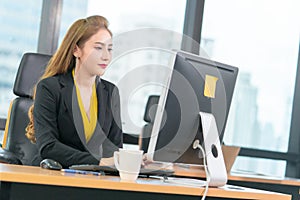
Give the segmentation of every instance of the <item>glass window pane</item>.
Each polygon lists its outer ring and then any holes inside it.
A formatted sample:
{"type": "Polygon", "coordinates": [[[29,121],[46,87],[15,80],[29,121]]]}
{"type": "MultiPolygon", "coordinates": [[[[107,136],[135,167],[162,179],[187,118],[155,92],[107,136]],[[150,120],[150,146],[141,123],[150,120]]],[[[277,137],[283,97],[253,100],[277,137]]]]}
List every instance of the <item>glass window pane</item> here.
{"type": "Polygon", "coordinates": [[[26,52],[37,52],[37,46],[41,12],[42,4],[42,0],[29,0],[25,1],[13,0],[1,0],[0,5],[0,22],[1,26],[0,37],[0,72],[1,76],[0,83],[0,117],[6,118],[10,102],[14,98],[13,91],[13,86],[15,77],[22,55],[26,52]]]}
{"type": "MultiPolygon", "coordinates": [[[[300,2],[292,0],[283,1],[263,0],[246,0],[242,1],[234,0],[215,0],[205,2],[204,18],[202,30],[201,55],[207,54],[212,59],[239,67],[239,74],[233,99],[226,131],[224,137],[224,142],[228,144],[263,149],[279,151],[283,152],[287,151],[289,137],[292,105],[294,91],[298,54],[300,26],[300,11],[299,13],[300,2]]],[[[273,162],[274,166],[280,167],[280,165],[273,162]]],[[[258,164],[258,168],[263,167],[258,164]]]]}
{"type": "Polygon", "coordinates": [[[276,179],[279,178],[283,178],[285,173],[286,165],[286,161],[276,160],[265,159],[259,158],[254,158],[244,157],[240,156],[242,157],[237,157],[237,158],[232,168],[231,173],[232,174],[240,175],[244,175],[268,177],[272,177],[276,179]]]}
{"type": "Polygon", "coordinates": [[[91,0],[87,1],[75,0],[64,0],[63,7],[60,42],[68,27],[77,19],[92,15],[101,15],[105,17],[109,20],[110,24],[109,28],[112,30],[114,39],[113,61],[105,74],[103,78],[109,80],[117,85],[120,89],[122,103],[121,108],[123,126],[124,132],[136,134],[140,134],[142,126],[145,124],[143,118],[146,102],[149,95],[154,94],[160,94],[167,70],[165,68],[168,64],[170,53],[166,50],[176,49],[180,49],[184,19],[186,0],[179,0],[175,1],[169,0],[145,0],[141,1],[137,0],[115,0],[107,1],[91,0]]]}

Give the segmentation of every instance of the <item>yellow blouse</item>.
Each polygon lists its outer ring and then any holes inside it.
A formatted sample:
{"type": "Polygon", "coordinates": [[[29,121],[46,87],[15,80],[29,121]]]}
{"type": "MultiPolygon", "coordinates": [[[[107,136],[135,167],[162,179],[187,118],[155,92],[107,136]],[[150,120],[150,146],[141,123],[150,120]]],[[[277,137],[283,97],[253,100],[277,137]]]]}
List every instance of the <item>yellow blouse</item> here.
{"type": "MultiPolygon", "coordinates": [[[[83,122],[85,136],[87,143],[93,135],[97,122],[98,104],[96,90],[96,85],[94,82],[92,90],[92,95],[90,101],[90,120],[89,120],[86,112],[85,111],[83,103],[81,98],[80,91],[76,83],[75,78],[74,81],[74,82],[76,89],[77,98],[81,114],[83,122]]],[[[74,78],[75,70],[74,72],[74,68],[72,72],[73,78],[74,78]]]]}

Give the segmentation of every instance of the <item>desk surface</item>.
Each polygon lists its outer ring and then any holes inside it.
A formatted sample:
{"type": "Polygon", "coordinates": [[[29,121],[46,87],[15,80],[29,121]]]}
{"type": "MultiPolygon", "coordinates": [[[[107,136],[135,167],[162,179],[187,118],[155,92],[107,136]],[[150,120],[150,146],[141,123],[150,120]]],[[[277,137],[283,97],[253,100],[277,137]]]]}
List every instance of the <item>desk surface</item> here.
{"type": "MultiPolygon", "coordinates": [[[[283,185],[300,186],[300,179],[288,178],[281,178],[255,175],[243,174],[245,175],[239,174],[229,174],[228,176],[228,180],[237,181],[257,182],[264,183],[279,184],[283,185]]],[[[202,167],[196,166],[184,167],[174,166],[175,174],[176,176],[193,177],[197,177],[204,178],[205,176],[205,172],[200,168],[202,167]]]]}
{"type": "MultiPolygon", "coordinates": [[[[9,182],[24,183],[48,185],[63,186],[72,187],[91,188],[115,190],[131,191],[136,192],[148,192],[152,193],[175,194],[184,195],[201,196],[205,188],[176,185],[164,182],[158,179],[144,178],[140,178],[135,182],[121,182],[118,176],[99,176],[75,174],[69,174],[58,171],[47,170],[36,167],[14,165],[0,164],[0,180],[3,182],[9,182]]],[[[226,186],[222,188],[209,188],[207,196],[214,197],[220,197],[242,199],[260,199],[287,200],[291,199],[291,196],[283,194],[259,190],[240,187],[233,188],[229,186],[226,186]]]]}

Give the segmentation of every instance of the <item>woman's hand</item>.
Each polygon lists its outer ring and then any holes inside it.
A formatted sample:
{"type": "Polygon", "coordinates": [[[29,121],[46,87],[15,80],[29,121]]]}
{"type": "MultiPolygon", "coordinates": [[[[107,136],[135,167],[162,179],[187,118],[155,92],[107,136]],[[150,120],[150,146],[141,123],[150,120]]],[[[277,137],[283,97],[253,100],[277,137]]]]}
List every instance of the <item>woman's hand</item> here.
{"type": "Polygon", "coordinates": [[[111,157],[107,158],[101,158],[99,165],[102,166],[114,166],[114,157],[111,157]]]}
{"type": "Polygon", "coordinates": [[[152,163],[152,161],[148,160],[147,157],[147,153],[143,154],[142,164],[141,162],[142,167],[148,166],[147,165],[152,163]]]}
{"type": "MultiPolygon", "coordinates": [[[[101,158],[100,162],[99,163],[100,166],[114,166],[114,157],[110,157],[108,158],[101,158]]],[[[145,166],[152,163],[153,162],[147,159],[147,154],[144,154],[143,156],[141,165],[144,166],[145,166]]]]}

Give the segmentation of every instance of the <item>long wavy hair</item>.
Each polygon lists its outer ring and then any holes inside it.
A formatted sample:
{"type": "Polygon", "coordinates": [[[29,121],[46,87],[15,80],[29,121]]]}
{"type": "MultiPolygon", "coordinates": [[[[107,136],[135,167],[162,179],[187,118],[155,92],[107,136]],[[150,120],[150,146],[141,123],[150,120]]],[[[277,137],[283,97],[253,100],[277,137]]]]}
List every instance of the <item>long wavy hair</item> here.
{"type": "MultiPolygon", "coordinates": [[[[101,16],[95,15],[84,19],[80,19],[73,23],[67,32],[60,46],[53,56],[50,60],[45,70],[45,71],[40,80],[59,74],[63,74],[68,72],[68,70],[75,67],[76,58],[73,54],[76,44],[80,48],[82,48],[88,39],[95,34],[101,29],[105,29],[112,35],[111,31],[108,28],[108,23],[107,19],[101,16]]],[[[34,125],[34,115],[33,117],[34,103],[29,109],[28,113],[29,119],[29,123],[26,128],[26,135],[29,140],[33,143],[37,142],[36,141],[34,125]]],[[[35,99],[36,86],[35,85],[33,99],[35,99]]]]}

